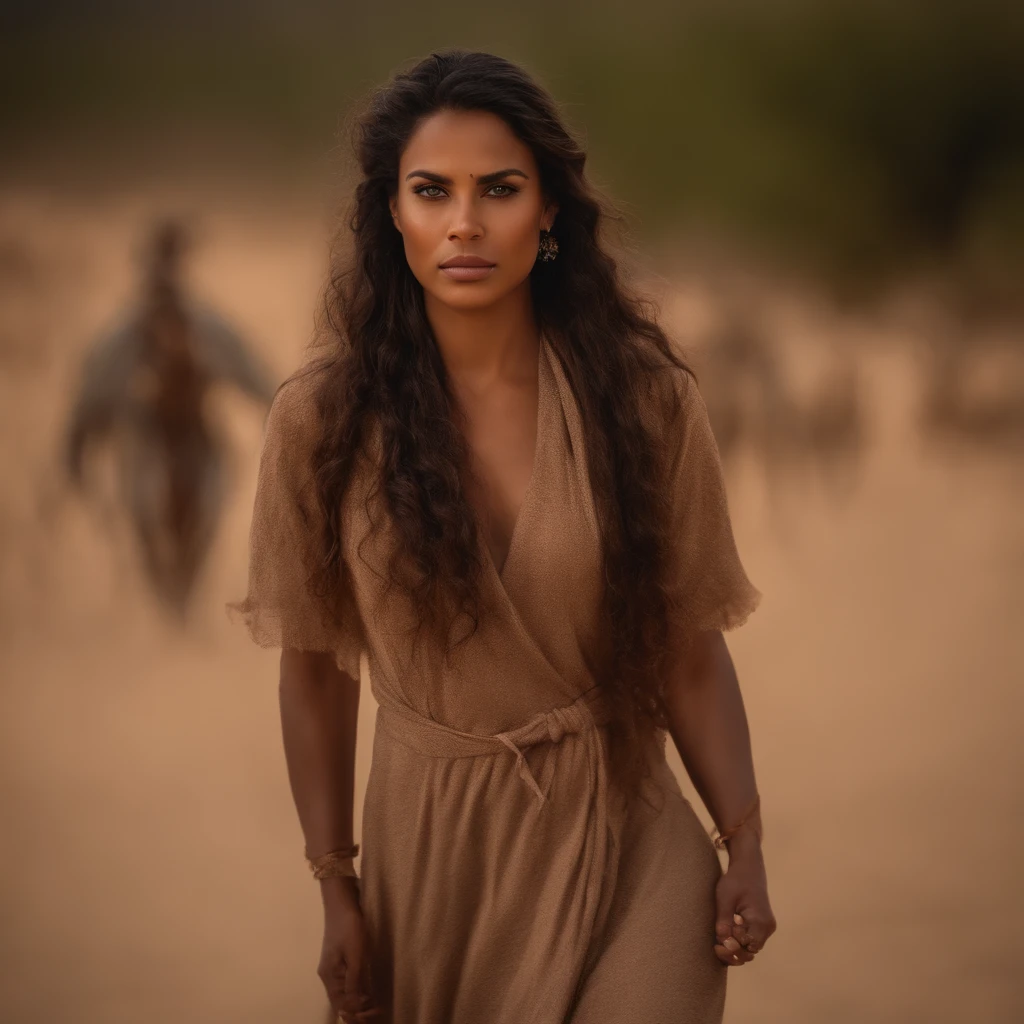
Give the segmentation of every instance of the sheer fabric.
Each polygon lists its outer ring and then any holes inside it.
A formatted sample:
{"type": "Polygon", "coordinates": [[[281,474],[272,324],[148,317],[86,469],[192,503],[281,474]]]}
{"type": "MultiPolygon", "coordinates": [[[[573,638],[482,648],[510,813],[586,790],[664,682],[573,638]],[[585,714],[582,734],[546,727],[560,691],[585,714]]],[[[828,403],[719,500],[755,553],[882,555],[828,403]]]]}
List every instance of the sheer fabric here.
{"type": "MultiPolygon", "coordinates": [[[[355,676],[360,648],[367,651],[371,691],[379,704],[361,829],[361,899],[371,935],[373,980],[392,1024],[554,1024],[717,1023],[722,1020],[727,968],[714,954],[714,888],[721,871],[713,843],[680,790],[659,746],[647,799],[624,806],[609,797],[605,708],[594,690],[602,595],[601,544],[587,466],[587,438],[571,387],[555,349],[543,338],[539,354],[538,444],[533,473],[501,573],[486,556],[484,586],[491,611],[447,668],[429,645],[413,650],[408,629],[418,618],[399,592],[384,595],[387,534],[369,540],[368,478],[355,484],[345,511],[346,610],[326,615],[307,591],[311,544],[319,525],[306,462],[318,425],[308,384],[289,384],[275,401],[267,426],[253,521],[249,595],[240,608],[259,643],[330,651],[355,676]]],[[[703,402],[688,374],[675,368],[658,377],[650,407],[664,463],[673,524],[669,556],[673,630],[688,638],[698,629],[738,627],[761,599],[742,568],[733,537],[718,454],[703,402]]]]}

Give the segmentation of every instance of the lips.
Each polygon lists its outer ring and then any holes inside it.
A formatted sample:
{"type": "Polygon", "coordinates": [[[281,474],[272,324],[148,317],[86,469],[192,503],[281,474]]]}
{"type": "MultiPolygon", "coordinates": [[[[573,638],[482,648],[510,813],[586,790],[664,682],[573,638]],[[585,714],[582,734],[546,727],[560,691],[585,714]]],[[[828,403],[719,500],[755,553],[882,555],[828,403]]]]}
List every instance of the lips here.
{"type": "Polygon", "coordinates": [[[458,255],[450,258],[443,263],[439,265],[441,273],[453,281],[462,282],[474,282],[481,281],[489,277],[492,271],[496,268],[496,264],[477,256],[467,255],[458,255]]]}
{"type": "Polygon", "coordinates": [[[461,267],[486,268],[496,265],[494,263],[477,256],[465,255],[453,256],[438,266],[442,269],[461,267]]]}

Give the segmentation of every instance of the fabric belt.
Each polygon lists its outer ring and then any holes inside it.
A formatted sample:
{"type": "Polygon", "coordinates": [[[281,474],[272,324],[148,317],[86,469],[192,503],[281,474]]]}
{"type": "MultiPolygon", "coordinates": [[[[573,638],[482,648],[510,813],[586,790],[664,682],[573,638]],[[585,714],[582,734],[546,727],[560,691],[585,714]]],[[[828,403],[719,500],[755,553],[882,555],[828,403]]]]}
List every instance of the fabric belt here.
{"type": "Polygon", "coordinates": [[[523,752],[527,748],[544,743],[558,743],[567,735],[584,733],[608,722],[610,715],[603,691],[595,685],[570,704],[539,713],[520,726],[494,735],[466,733],[454,730],[405,708],[381,704],[378,710],[378,725],[393,738],[425,756],[448,758],[476,757],[509,751],[516,756],[518,773],[543,804],[547,798],[532,773],[523,752]]]}

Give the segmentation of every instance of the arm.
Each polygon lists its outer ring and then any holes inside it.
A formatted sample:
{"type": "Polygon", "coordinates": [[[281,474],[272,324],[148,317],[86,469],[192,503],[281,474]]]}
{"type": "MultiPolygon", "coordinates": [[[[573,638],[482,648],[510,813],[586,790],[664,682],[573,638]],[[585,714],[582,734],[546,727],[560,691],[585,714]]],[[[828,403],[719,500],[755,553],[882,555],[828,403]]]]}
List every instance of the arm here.
{"type": "MultiPolygon", "coordinates": [[[[360,681],[336,667],[332,656],[286,648],[281,652],[279,694],[283,739],[290,785],[308,853],[312,857],[352,844],[356,739],[360,681]]],[[[366,931],[355,880],[348,877],[321,879],[320,884],[325,917],[324,939],[318,971],[334,1010],[345,1014],[366,1013],[372,994],[366,931]]]]}
{"type": "MultiPolygon", "coordinates": [[[[313,857],[352,844],[356,737],[360,682],[336,667],[331,655],[286,649],[281,654],[279,696],[284,747],[290,784],[309,856],[313,857]]],[[[338,882],[352,883],[352,879],[326,879],[321,883],[338,882]]]]}
{"type": "MultiPolygon", "coordinates": [[[[248,587],[245,599],[229,604],[229,611],[245,623],[253,640],[262,646],[280,648],[279,695],[283,739],[289,779],[308,853],[314,857],[350,844],[353,838],[354,768],[359,693],[359,665],[365,637],[357,600],[347,584],[328,608],[310,583],[320,555],[318,544],[322,521],[315,494],[310,453],[318,431],[309,378],[303,377],[286,384],[278,391],[266,421],[250,534],[248,587]]],[[[318,972],[336,1013],[351,1013],[359,1009],[362,997],[370,992],[367,930],[361,913],[359,885],[350,879],[337,878],[320,881],[324,910],[324,937],[318,972]]]]}
{"type": "MultiPolygon", "coordinates": [[[[699,634],[685,655],[678,660],[677,668],[666,687],[665,700],[670,723],[670,732],[690,779],[717,826],[724,829],[739,821],[757,795],[748,725],[736,673],[723,634],[716,629],[699,634]]],[[[728,842],[730,862],[737,857],[761,858],[761,845],[754,828],[745,826],[728,842]]],[[[759,810],[747,823],[760,825],[759,810]]]]}
{"type": "MultiPolygon", "coordinates": [[[[663,443],[666,453],[670,538],[666,576],[670,631],[675,652],[664,682],[663,698],[670,732],[690,778],[720,830],[739,826],[756,796],[749,732],[736,675],[722,632],[740,626],[757,607],[762,596],[747,577],[735,544],[719,452],[702,396],[689,373],[672,372],[663,443]]],[[[729,868],[716,882],[716,955],[727,965],[745,964],[775,930],[759,839],[760,815],[755,813],[728,841],[729,868]]]]}
{"type": "MultiPolygon", "coordinates": [[[[748,725],[736,673],[723,635],[718,629],[700,632],[678,660],[665,688],[665,704],[672,737],[689,777],[720,830],[739,822],[757,795],[748,725]]],[[[728,841],[729,867],[717,886],[716,954],[728,964],[745,964],[777,928],[768,900],[766,874],[759,835],[761,825],[759,809],[728,841]],[[734,913],[742,916],[742,923],[735,920],[734,913]]]]}

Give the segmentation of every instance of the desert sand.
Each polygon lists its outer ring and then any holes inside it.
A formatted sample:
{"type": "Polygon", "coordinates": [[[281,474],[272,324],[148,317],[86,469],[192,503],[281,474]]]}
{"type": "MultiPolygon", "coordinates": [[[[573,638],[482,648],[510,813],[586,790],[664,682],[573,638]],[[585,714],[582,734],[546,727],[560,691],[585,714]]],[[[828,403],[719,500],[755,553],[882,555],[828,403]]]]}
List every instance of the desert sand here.
{"type": "MultiPolygon", "coordinates": [[[[216,549],[188,629],[164,621],[145,589],[118,517],[63,492],[55,479],[56,448],[82,354],[132,291],[139,240],[150,215],[185,206],[201,228],[192,271],[197,290],[233,319],[281,377],[297,364],[309,335],[325,257],[325,225],[317,205],[218,192],[205,197],[141,188],[124,191],[0,190],[0,766],[0,1019],[20,1024],[73,1020],[83,1024],[317,1023],[326,1003],[315,971],[320,941],[320,898],[302,860],[302,840],[287,784],[277,716],[276,652],[258,650],[222,610],[244,587],[247,533],[261,429],[261,411],[227,394],[219,408],[236,470],[216,549]]],[[[808,312],[794,351],[827,336],[852,348],[868,402],[868,443],[854,486],[840,498],[814,477],[793,478],[770,501],[760,467],[742,459],[730,469],[730,497],[740,552],[765,601],[747,625],[728,638],[746,700],[765,822],[765,854],[778,932],[751,965],[730,969],[727,1024],[1008,1023],[1024,1019],[1019,942],[1023,747],[1024,461],[1002,450],[928,445],[915,426],[919,389],[913,336],[881,321],[839,321],[817,307],[808,312]]],[[[375,706],[364,675],[358,756],[357,822],[367,770],[375,706]]],[[[682,786],[711,827],[673,751],[682,786]]]]}

